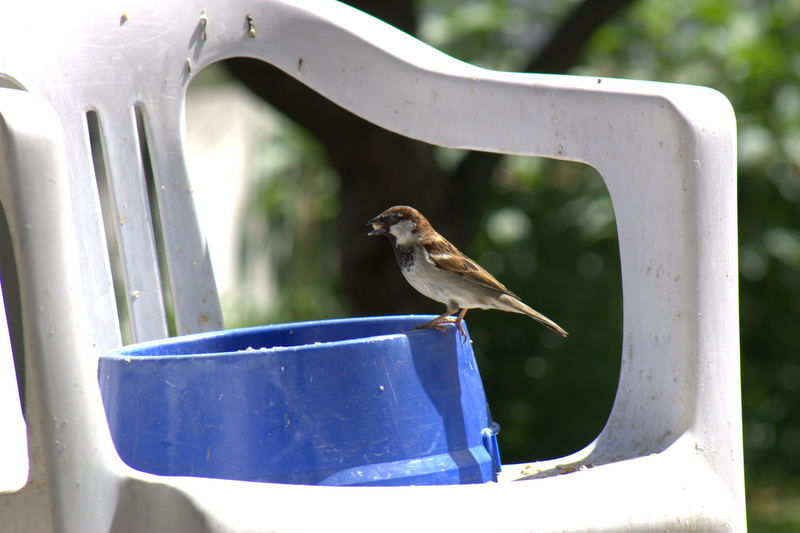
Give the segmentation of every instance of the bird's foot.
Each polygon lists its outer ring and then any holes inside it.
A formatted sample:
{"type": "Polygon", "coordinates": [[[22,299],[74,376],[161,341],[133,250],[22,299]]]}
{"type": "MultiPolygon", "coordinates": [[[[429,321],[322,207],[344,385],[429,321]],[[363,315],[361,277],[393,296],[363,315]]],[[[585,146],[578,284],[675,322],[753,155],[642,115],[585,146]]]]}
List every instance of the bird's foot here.
{"type": "Polygon", "coordinates": [[[442,319],[444,320],[435,319],[431,321],[420,325],[414,326],[414,330],[425,329],[435,329],[442,332],[442,336],[446,336],[446,330],[442,323],[453,323],[455,320],[442,319]]]}
{"type": "Polygon", "coordinates": [[[435,329],[441,332],[443,337],[446,335],[446,329],[442,324],[456,323],[457,319],[450,318],[448,314],[445,313],[441,315],[428,322],[414,327],[414,329],[435,329]]]}
{"type": "Polygon", "coordinates": [[[467,336],[462,324],[463,314],[459,314],[459,316],[455,319],[445,315],[440,316],[426,323],[414,327],[414,329],[435,329],[442,332],[444,337],[446,334],[446,329],[440,324],[455,324],[462,337],[462,341],[466,343],[467,336]]]}
{"type": "Polygon", "coordinates": [[[463,328],[463,323],[461,317],[460,317],[455,320],[458,330],[460,333],[462,337],[462,342],[466,342],[467,340],[467,335],[464,329],[463,328]]]}
{"type": "Polygon", "coordinates": [[[467,307],[460,309],[456,319],[455,318],[455,323],[458,329],[462,336],[462,342],[467,342],[467,336],[465,331],[463,328],[463,319],[468,309],[467,307]]]}

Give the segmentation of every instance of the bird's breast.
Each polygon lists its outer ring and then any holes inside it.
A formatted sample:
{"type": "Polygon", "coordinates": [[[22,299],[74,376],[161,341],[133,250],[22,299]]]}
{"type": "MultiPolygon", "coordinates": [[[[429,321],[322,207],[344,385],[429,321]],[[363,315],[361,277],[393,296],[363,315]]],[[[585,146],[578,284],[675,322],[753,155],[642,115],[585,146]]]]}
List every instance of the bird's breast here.
{"type": "Polygon", "coordinates": [[[406,250],[396,248],[397,259],[405,278],[417,291],[430,298],[448,305],[456,304],[460,307],[490,307],[491,304],[488,299],[490,292],[451,272],[441,269],[426,257],[426,253],[422,247],[410,247],[406,250]]]}
{"type": "Polygon", "coordinates": [[[411,246],[396,245],[394,248],[395,255],[399,266],[404,274],[411,268],[412,268],[415,262],[415,249],[411,246]]]}

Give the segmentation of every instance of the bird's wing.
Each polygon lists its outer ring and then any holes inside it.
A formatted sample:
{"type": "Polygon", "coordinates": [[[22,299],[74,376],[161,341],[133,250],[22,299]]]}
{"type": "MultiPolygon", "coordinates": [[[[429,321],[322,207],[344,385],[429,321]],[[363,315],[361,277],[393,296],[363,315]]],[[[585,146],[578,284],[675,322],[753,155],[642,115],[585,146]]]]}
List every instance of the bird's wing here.
{"type": "Polygon", "coordinates": [[[454,246],[441,236],[437,237],[424,244],[428,259],[438,268],[452,273],[480,286],[509,295],[518,299],[515,295],[478,264],[464,255],[454,246]]]}

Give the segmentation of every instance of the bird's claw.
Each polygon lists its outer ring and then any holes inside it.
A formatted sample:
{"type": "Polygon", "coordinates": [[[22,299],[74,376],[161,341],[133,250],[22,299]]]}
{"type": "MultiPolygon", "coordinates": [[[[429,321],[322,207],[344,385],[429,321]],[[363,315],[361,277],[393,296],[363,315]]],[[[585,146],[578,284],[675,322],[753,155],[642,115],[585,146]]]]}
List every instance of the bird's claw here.
{"type": "Polygon", "coordinates": [[[434,324],[427,323],[415,326],[414,326],[413,330],[428,329],[435,329],[441,332],[443,337],[446,335],[446,328],[438,323],[434,324]]]}
{"type": "Polygon", "coordinates": [[[462,326],[461,322],[458,322],[457,325],[458,330],[460,333],[462,337],[462,343],[465,343],[467,340],[467,335],[462,326]]]}
{"type": "Polygon", "coordinates": [[[415,326],[412,328],[416,330],[423,329],[435,329],[441,332],[443,337],[446,335],[446,328],[441,324],[456,324],[458,331],[461,335],[463,343],[467,341],[467,335],[463,327],[462,322],[456,319],[446,319],[438,320],[435,320],[427,323],[415,326]]]}

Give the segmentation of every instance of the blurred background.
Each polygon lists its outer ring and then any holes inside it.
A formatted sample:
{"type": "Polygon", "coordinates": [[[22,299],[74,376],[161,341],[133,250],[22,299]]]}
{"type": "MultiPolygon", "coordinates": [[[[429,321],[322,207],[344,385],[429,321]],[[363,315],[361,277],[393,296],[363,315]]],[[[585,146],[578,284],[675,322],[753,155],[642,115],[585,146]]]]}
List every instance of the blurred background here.
{"type": "MultiPolygon", "coordinates": [[[[402,138],[349,115],[270,66],[242,59],[213,65],[191,83],[186,107],[191,176],[220,286],[227,327],[358,315],[442,312],[442,306],[417,294],[402,278],[386,239],[367,238],[365,221],[392,205],[405,203],[419,208],[439,231],[534,307],[563,325],[572,334],[565,341],[523,316],[475,310],[466,317],[493,414],[502,426],[500,445],[504,463],[559,457],[585,446],[599,433],[610,410],[616,389],[621,347],[621,283],[614,214],[602,178],[591,168],[573,163],[444,149],[402,138]]],[[[738,120],[741,355],[748,521],[751,531],[800,531],[800,360],[796,354],[800,314],[800,30],[800,0],[706,0],[665,2],[658,0],[482,0],[364,0],[349,3],[460,59],[491,69],[644,79],[702,85],[718,89],[732,102],[738,120]]]]}

